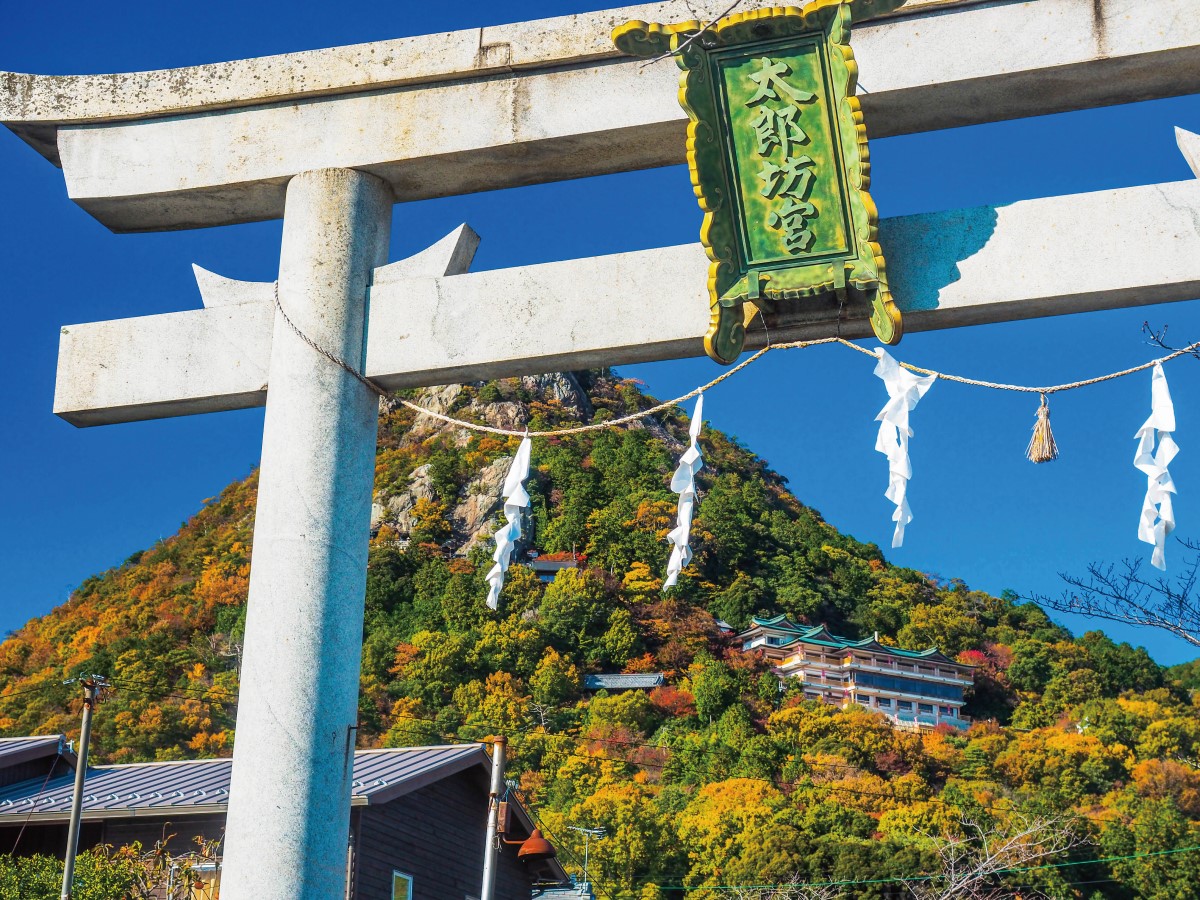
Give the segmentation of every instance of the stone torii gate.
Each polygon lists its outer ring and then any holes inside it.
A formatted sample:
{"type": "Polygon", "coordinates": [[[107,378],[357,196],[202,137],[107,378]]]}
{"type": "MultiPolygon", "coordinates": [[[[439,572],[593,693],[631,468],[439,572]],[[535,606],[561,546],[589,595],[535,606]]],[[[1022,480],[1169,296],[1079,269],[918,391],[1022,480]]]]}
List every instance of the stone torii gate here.
{"type": "MultiPolygon", "coordinates": [[[[376,398],[354,376],[319,356],[276,314],[275,296],[301,331],[387,389],[700,355],[709,319],[705,253],[699,244],[468,274],[477,237],[465,227],[412,259],[386,264],[392,207],[396,202],[682,162],[686,117],[675,102],[677,72],[670,63],[648,66],[616,55],[608,34],[624,20],[679,18],[675,3],[655,3],[563,18],[175,70],[114,76],[55,77],[0,73],[0,120],[63,171],[70,197],[115,232],[161,231],[284,218],[278,285],[231,281],[197,269],[204,309],[63,327],[54,412],[84,426],[267,405],[223,882],[226,900],[343,897],[377,412],[376,398]]],[[[1143,0],[1133,12],[1120,0],[913,0],[902,12],[855,26],[854,49],[870,91],[861,101],[875,137],[1200,91],[1200,23],[1192,0],[1143,0]]],[[[892,288],[909,330],[924,330],[1200,297],[1200,182],[1187,181],[886,220],[880,225],[892,288]]],[[[779,340],[828,336],[834,327],[826,316],[795,314],[772,329],[779,340]]],[[[712,18],[727,0],[694,0],[690,14],[712,18]]],[[[869,334],[864,312],[840,323],[846,336],[869,334]]],[[[1194,168],[1200,150],[1183,135],[1194,168]]]]}

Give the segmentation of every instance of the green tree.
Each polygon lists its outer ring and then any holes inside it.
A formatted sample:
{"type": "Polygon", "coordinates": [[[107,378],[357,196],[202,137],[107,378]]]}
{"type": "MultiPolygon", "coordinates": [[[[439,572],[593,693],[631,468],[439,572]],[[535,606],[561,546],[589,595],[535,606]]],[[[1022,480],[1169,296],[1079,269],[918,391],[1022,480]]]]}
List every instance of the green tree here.
{"type": "Polygon", "coordinates": [[[699,658],[693,667],[690,679],[690,688],[695,700],[697,712],[703,718],[711,722],[718,718],[733,703],[738,699],[738,683],[726,664],[706,655],[699,658]]]}
{"type": "Polygon", "coordinates": [[[799,814],[778,789],[759,780],[731,779],[700,788],[677,818],[678,834],[693,863],[685,883],[696,888],[717,884],[757,884],[792,881],[797,873],[805,871],[808,846],[798,822],[799,814]]]}
{"type": "Polygon", "coordinates": [[[550,708],[559,706],[578,697],[582,679],[577,668],[568,657],[551,648],[547,648],[545,654],[539,663],[529,682],[533,700],[540,705],[550,708]]]}
{"type": "Polygon", "coordinates": [[[912,609],[908,622],[896,636],[901,646],[916,649],[923,649],[934,646],[952,658],[965,650],[974,649],[983,641],[983,630],[978,621],[970,617],[962,610],[953,605],[943,603],[935,605],[922,603],[912,609]]]}
{"type": "Polygon", "coordinates": [[[1169,799],[1140,801],[1128,821],[1112,825],[1101,834],[1101,846],[1105,856],[1129,857],[1111,863],[1113,873],[1138,896],[1158,900],[1190,900],[1196,896],[1196,887],[1200,882],[1200,855],[1193,853],[1169,853],[1165,855],[1150,855],[1200,845],[1200,828],[1186,819],[1169,799]]]}
{"type": "Polygon", "coordinates": [[[1046,686],[1043,698],[1043,705],[1052,712],[1058,713],[1101,698],[1104,692],[1104,682],[1102,676],[1089,670],[1077,670],[1054,676],[1046,686]]]}
{"type": "Polygon", "coordinates": [[[601,574],[591,570],[563,569],[558,572],[554,580],[546,589],[538,613],[538,624],[550,638],[556,649],[572,655],[578,654],[588,663],[599,664],[607,658],[608,650],[600,640],[608,630],[615,601],[601,574]]]}
{"type": "Polygon", "coordinates": [[[1029,639],[1018,641],[1013,645],[1013,660],[1006,673],[1009,681],[1015,689],[1019,691],[1040,693],[1054,673],[1054,655],[1049,645],[1041,641],[1029,639]]]}
{"type": "Polygon", "coordinates": [[[413,544],[425,544],[440,546],[452,536],[452,528],[446,517],[447,505],[444,501],[433,501],[421,498],[416,501],[412,511],[413,522],[410,538],[413,544]]]}

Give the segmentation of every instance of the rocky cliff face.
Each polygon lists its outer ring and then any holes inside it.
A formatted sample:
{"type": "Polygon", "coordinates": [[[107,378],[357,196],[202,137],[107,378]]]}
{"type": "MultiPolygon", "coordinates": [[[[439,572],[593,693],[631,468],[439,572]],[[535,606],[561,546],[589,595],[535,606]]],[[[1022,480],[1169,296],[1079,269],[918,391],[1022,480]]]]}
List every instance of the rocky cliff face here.
{"type": "MultiPolygon", "coordinates": [[[[453,531],[451,540],[455,553],[461,556],[493,533],[502,507],[502,488],[512,457],[506,454],[494,458],[474,471],[463,474],[466,480],[452,503],[446,503],[445,515],[453,531]]],[[[484,383],[446,385],[420,390],[412,401],[432,412],[503,429],[521,430],[529,426],[532,405],[525,399],[506,399],[497,392],[486,391],[484,383]]],[[[372,532],[387,525],[403,536],[410,535],[417,523],[415,515],[419,501],[446,502],[436,485],[429,463],[414,467],[405,486],[378,484],[372,511],[372,532]]],[[[507,384],[517,395],[553,407],[560,418],[581,424],[590,423],[596,412],[577,376],[572,373],[555,373],[511,379],[507,384]]],[[[417,413],[401,442],[402,447],[443,441],[461,449],[469,445],[472,432],[450,425],[432,415],[417,413]]],[[[383,414],[406,409],[396,400],[381,401],[383,414]]]]}

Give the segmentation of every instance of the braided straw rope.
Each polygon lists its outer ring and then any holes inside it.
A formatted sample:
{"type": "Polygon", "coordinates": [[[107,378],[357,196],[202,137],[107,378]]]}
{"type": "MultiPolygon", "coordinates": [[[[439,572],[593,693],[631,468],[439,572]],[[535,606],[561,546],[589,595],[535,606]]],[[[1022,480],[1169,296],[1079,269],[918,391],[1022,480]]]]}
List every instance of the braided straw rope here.
{"type": "Polygon", "coordinates": [[[471,430],[514,437],[547,437],[580,434],[624,425],[648,417],[693,398],[724,381],[756,361],[772,348],[766,347],[711,381],[677,398],[660,403],[653,407],[614,419],[578,426],[542,431],[523,431],[503,429],[476,424],[441,414],[402,399],[398,401],[413,411],[453,425],[471,430]]]}
{"type": "MultiPolygon", "coordinates": [[[[1200,346],[1200,342],[1195,342],[1167,355],[1127,369],[1083,380],[1050,386],[1027,386],[992,382],[939,372],[902,362],[898,365],[915,373],[926,375],[933,375],[940,379],[970,385],[1000,390],[1047,395],[1092,385],[1112,380],[1152,368],[1158,364],[1167,362],[1182,356],[1194,353],[1200,346]]],[[[840,338],[834,338],[838,343],[874,358],[878,358],[874,351],[840,338]]],[[[779,345],[773,349],[787,349],[794,345],[779,345]]]]}
{"type": "MultiPolygon", "coordinates": [[[[431,410],[401,398],[393,398],[379,385],[359,372],[339,357],[319,345],[296,326],[282,306],[276,281],[274,295],[275,305],[285,322],[294,333],[316,352],[351,375],[379,397],[398,402],[412,411],[463,429],[509,437],[555,437],[579,434],[627,425],[683,403],[720,384],[754,363],[771,351],[802,349],[825,344],[838,344],[876,359],[878,355],[870,349],[840,337],[772,344],[768,339],[768,345],[715,378],[685,394],[643,410],[617,418],[584,425],[541,431],[504,429],[463,420],[431,410]]],[[[913,372],[963,384],[993,389],[1047,395],[1105,382],[1149,369],[1156,365],[1196,352],[1200,347],[1199,341],[1164,356],[1134,367],[1084,380],[1044,387],[998,383],[939,372],[902,362],[901,366],[913,372]]]]}

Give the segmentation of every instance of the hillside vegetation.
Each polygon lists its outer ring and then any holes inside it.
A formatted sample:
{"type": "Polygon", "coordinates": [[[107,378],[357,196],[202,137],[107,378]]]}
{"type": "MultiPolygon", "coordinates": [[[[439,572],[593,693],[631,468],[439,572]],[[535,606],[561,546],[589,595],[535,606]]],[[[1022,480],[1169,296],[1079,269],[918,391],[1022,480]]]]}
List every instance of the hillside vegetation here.
{"type": "MultiPolygon", "coordinates": [[[[359,733],[362,746],[395,746],[509,736],[513,775],[571,865],[583,846],[567,825],[605,827],[609,837],[591,846],[592,874],[604,897],[648,899],[687,896],[700,899],[731,896],[727,885],[853,882],[772,892],[744,889],[741,896],[908,897],[892,879],[926,873],[914,891],[944,884],[951,837],[1013,836],[1029,821],[1074,836],[1065,854],[1020,857],[1042,867],[990,874],[988,883],[1007,892],[1037,889],[1052,897],[1191,898],[1200,879],[1200,852],[1157,853],[1200,846],[1200,717],[1193,702],[1194,668],[1164,671],[1146,653],[1093,631],[1075,639],[1036,607],[890,565],[877,547],[843,535],[798,500],[764,461],[717,430],[705,429],[693,564],[666,595],[660,585],[676,505],[668,480],[686,438],[686,418],[671,413],[637,426],[536,443],[529,488],[536,549],[581,560],[545,585],[527,567],[513,565],[497,613],[483,604],[498,491],[515,441],[450,430],[397,404],[381,410],[373,545],[368,576],[359,733]],[[970,732],[904,733],[864,709],[834,710],[781,688],[760,657],[741,652],[716,626],[718,618],[740,628],[752,615],[782,613],[847,635],[942,651],[978,667],[970,732]],[[664,671],[669,685],[648,693],[582,695],[585,673],[664,671]]],[[[79,586],[68,603],[12,634],[0,647],[0,735],[78,731],[78,705],[64,677],[90,671],[111,676],[118,689],[95,718],[95,752],[111,763],[230,754],[257,483],[253,475],[214,497],[174,536],[79,586]]],[[[632,381],[595,371],[443,388],[408,394],[427,406],[480,422],[535,427],[616,417],[651,402],[632,381]]]]}

